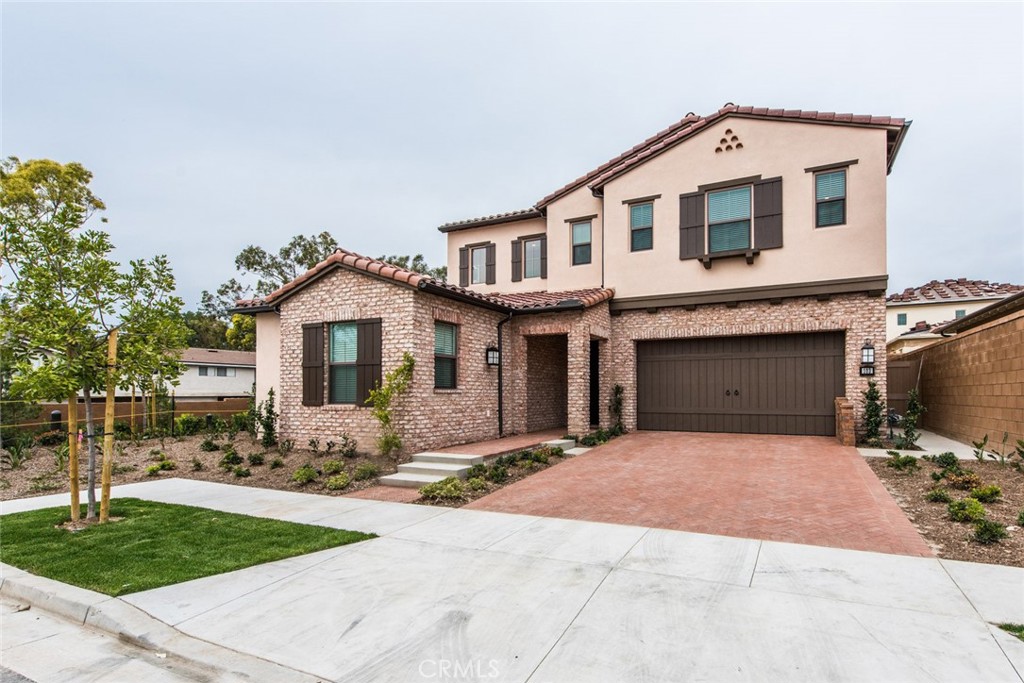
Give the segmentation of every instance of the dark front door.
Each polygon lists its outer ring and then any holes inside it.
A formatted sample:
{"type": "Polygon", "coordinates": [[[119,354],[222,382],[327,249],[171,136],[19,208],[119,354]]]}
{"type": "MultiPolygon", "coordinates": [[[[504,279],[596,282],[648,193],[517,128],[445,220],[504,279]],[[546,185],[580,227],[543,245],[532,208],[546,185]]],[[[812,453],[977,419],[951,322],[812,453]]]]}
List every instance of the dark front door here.
{"type": "Polygon", "coordinates": [[[824,435],[835,435],[834,398],[845,394],[844,335],[838,332],[650,341],[637,343],[637,391],[638,429],[653,430],[824,435]]]}
{"type": "Polygon", "coordinates": [[[600,370],[599,366],[600,358],[600,341],[591,339],[590,346],[590,423],[594,427],[600,424],[600,370]]]}

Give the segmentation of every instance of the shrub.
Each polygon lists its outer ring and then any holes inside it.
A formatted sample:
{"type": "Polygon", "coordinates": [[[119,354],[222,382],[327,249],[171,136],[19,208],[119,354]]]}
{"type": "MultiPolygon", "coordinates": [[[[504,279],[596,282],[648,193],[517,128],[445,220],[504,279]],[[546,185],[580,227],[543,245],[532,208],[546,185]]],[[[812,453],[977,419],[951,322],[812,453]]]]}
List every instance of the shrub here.
{"type": "Polygon", "coordinates": [[[166,454],[158,449],[151,449],[149,452],[149,459],[155,461],[160,461],[166,458],[166,454]]]}
{"type": "Polygon", "coordinates": [[[881,429],[885,420],[885,406],[876,382],[872,380],[868,382],[868,389],[863,392],[864,400],[865,440],[869,442],[878,441],[881,437],[881,429]]]}
{"type": "Polygon", "coordinates": [[[170,471],[176,469],[176,463],[173,461],[165,459],[160,462],[156,465],[160,470],[165,471],[170,471]]]}
{"type": "Polygon", "coordinates": [[[284,467],[284,461],[281,457],[276,457],[270,463],[268,468],[272,470],[284,467]]]}
{"type": "Polygon", "coordinates": [[[0,460],[11,469],[17,469],[21,467],[24,462],[30,458],[30,450],[33,440],[31,436],[21,433],[12,437],[4,438],[3,445],[4,450],[0,452],[0,460]]]}
{"type": "Polygon", "coordinates": [[[925,494],[925,498],[930,502],[937,503],[950,503],[952,500],[947,490],[943,488],[933,488],[925,494]]]}
{"type": "Polygon", "coordinates": [[[220,450],[220,446],[212,440],[214,439],[207,437],[200,445],[200,450],[207,452],[212,452],[220,450]]]}
{"type": "Polygon", "coordinates": [[[481,491],[487,489],[487,485],[485,481],[482,477],[474,477],[468,479],[466,483],[472,491],[481,491]]]}
{"type": "Polygon", "coordinates": [[[960,470],[960,463],[957,457],[951,452],[946,452],[933,457],[932,459],[934,463],[945,469],[956,470],[960,470]]]}
{"type": "Polygon", "coordinates": [[[351,482],[347,473],[341,473],[329,478],[326,483],[326,488],[331,491],[344,489],[351,482]]]}
{"type": "Polygon", "coordinates": [[[130,439],[132,436],[132,431],[131,426],[128,421],[122,420],[116,420],[114,423],[114,427],[115,439],[122,440],[130,439]]]}
{"type": "Polygon", "coordinates": [[[605,429],[599,429],[595,432],[595,436],[599,443],[605,443],[610,440],[610,435],[605,429]]]}
{"type": "Polygon", "coordinates": [[[157,476],[162,471],[159,464],[154,464],[146,467],[145,472],[147,476],[157,476]]]}
{"type": "Polygon", "coordinates": [[[487,466],[483,464],[476,464],[471,466],[467,472],[467,479],[475,478],[479,478],[485,476],[487,471],[487,466]]]}
{"type": "Polygon", "coordinates": [[[977,520],[974,525],[974,539],[981,544],[988,544],[997,543],[1002,539],[1007,537],[1008,533],[1005,526],[998,522],[990,520],[977,520]]]}
{"type": "Polygon", "coordinates": [[[901,472],[909,470],[912,471],[919,469],[919,466],[915,457],[911,455],[902,455],[896,451],[887,451],[890,457],[886,462],[887,466],[901,472]]]}
{"type": "Polygon", "coordinates": [[[514,466],[518,460],[517,454],[507,454],[509,455],[500,456],[493,461],[492,466],[494,467],[506,467],[514,466]]]}
{"type": "MultiPolygon", "coordinates": [[[[70,455],[69,443],[62,443],[54,449],[54,457],[55,469],[59,471],[64,471],[67,467],[70,455]]],[[[123,449],[119,448],[119,455],[123,455],[123,449]]]]}
{"type": "Polygon", "coordinates": [[[337,450],[340,455],[348,458],[355,457],[356,453],[357,444],[356,440],[351,437],[347,434],[343,433],[340,438],[337,444],[337,450]]]}
{"type": "Polygon", "coordinates": [[[265,461],[265,456],[261,453],[255,453],[249,455],[247,459],[249,464],[252,466],[258,466],[263,465],[265,461]]]}
{"type": "Polygon", "coordinates": [[[599,442],[595,435],[591,434],[587,434],[580,438],[578,442],[581,446],[590,448],[599,445],[599,442]]]}
{"type": "Polygon", "coordinates": [[[244,460],[240,455],[235,452],[231,452],[225,454],[221,459],[218,466],[226,470],[230,470],[234,467],[243,464],[244,460]]]}
{"type": "Polygon", "coordinates": [[[622,419],[624,400],[624,387],[619,384],[615,384],[609,402],[608,408],[613,421],[612,433],[616,436],[624,432],[624,425],[622,419]]]}
{"type": "Polygon", "coordinates": [[[67,441],[67,436],[64,431],[58,430],[48,430],[40,433],[36,435],[35,440],[37,445],[51,447],[67,441]]]}
{"type": "Polygon", "coordinates": [[[193,471],[201,471],[204,469],[204,465],[202,461],[197,457],[192,457],[192,467],[193,471]]]}
{"type": "Polygon", "coordinates": [[[945,477],[947,482],[950,487],[960,490],[969,490],[980,486],[982,482],[979,476],[970,470],[964,470],[958,473],[948,473],[945,477]]]}
{"type": "Polygon", "coordinates": [[[578,439],[577,435],[573,434],[567,434],[563,436],[563,440],[568,440],[577,441],[578,439]]]}
{"type": "Polygon", "coordinates": [[[337,474],[344,471],[345,467],[343,461],[332,459],[324,462],[322,466],[322,469],[325,474],[332,475],[337,474]]]}
{"type": "Polygon", "coordinates": [[[985,434],[981,441],[972,441],[974,448],[973,456],[980,462],[984,460],[986,447],[989,439],[988,434],[985,434]]]}
{"type": "Polygon", "coordinates": [[[486,479],[496,484],[504,483],[508,479],[509,475],[507,468],[503,466],[495,465],[489,469],[486,475],[486,479]]]}
{"type": "Polygon", "coordinates": [[[319,439],[314,437],[309,439],[308,444],[309,447],[315,454],[319,452],[320,443],[319,439]]]}
{"type": "Polygon", "coordinates": [[[203,420],[199,416],[189,413],[185,413],[176,418],[174,422],[176,430],[179,435],[188,436],[197,434],[202,430],[203,424],[203,420]]]}
{"type": "Polygon", "coordinates": [[[316,479],[320,474],[310,464],[306,464],[297,469],[292,476],[292,481],[301,485],[304,485],[316,479]]]}
{"type": "Polygon", "coordinates": [[[284,439],[279,442],[278,446],[278,450],[282,455],[286,455],[291,452],[294,448],[295,444],[294,440],[290,439],[284,439]]]}
{"type": "Polygon", "coordinates": [[[379,475],[380,471],[376,464],[365,462],[359,465],[355,468],[353,477],[357,481],[361,481],[371,479],[379,475]]]}
{"type": "Polygon", "coordinates": [[[265,448],[270,448],[277,443],[277,424],[279,415],[275,408],[275,393],[273,388],[269,388],[266,400],[260,403],[256,410],[255,421],[258,424],[261,435],[261,445],[265,448]]]}
{"type": "Polygon", "coordinates": [[[251,476],[251,471],[249,469],[239,465],[232,470],[235,477],[243,478],[251,476]]]}
{"type": "Polygon", "coordinates": [[[548,464],[550,457],[560,457],[564,455],[564,451],[559,447],[543,446],[534,450],[531,455],[531,459],[539,463],[548,464]]]}
{"type": "Polygon", "coordinates": [[[380,435],[377,440],[377,446],[382,455],[388,455],[400,452],[402,445],[402,441],[393,424],[393,403],[408,390],[408,384],[412,381],[415,362],[414,357],[405,351],[401,365],[386,373],[383,384],[375,389],[371,389],[368,402],[372,405],[371,415],[380,423],[380,435]]]}
{"type": "Polygon", "coordinates": [[[983,503],[993,503],[1001,497],[1001,488],[996,485],[990,485],[975,488],[971,490],[969,497],[977,500],[983,503]]]}
{"type": "Polygon", "coordinates": [[[1022,509],[1018,515],[1017,520],[1018,527],[1019,526],[1024,527],[1024,509],[1022,509]]]}
{"type": "Polygon", "coordinates": [[[948,506],[949,515],[952,520],[958,522],[972,522],[982,520],[986,514],[984,507],[977,500],[970,498],[950,502],[948,506]]]}
{"type": "Polygon", "coordinates": [[[243,431],[252,434],[254,427],[252,419],[248,412],[239,412],[231,415],[231,423],[233,428],[237,431],[243,431]]]}
{"type": "Polygon", "coordinates": [[[902,422],[903,434],[897,436],[896,440],[898,448],[905,449],[914,448],[917,441],[920,437],[920,433],[917,429],[918,421],[926,409],[920,401],[919,393],[915,388],[908,391],[908,400],[907,407],[902,422]]]}
{"type": "Polygon", "coordinates": [[[436,501],[450,501],[461,500],[465,495],[465,486],[461,480],[456,477],[449,477],[440,481],[425,485],[419,489],[420,494],[425,498],[436,501]]]}

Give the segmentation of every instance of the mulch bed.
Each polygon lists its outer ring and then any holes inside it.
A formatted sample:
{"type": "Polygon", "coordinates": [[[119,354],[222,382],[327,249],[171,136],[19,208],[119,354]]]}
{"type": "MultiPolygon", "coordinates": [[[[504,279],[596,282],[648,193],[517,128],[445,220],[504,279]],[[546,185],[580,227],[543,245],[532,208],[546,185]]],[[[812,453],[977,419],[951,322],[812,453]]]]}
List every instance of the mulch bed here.
{"type": "MultiPolygon", "coordinates": [[[[887,465],[888,458],[866,458],[867,462],[926,541],[941,558],[1024,567],[1024,530],[1018,526],[1017,518],[1024,507],[1024,474],[1009,465],[1002,466],[996,462],[961,461],[962,467],[973,471],[981,478],[983,485],[998,485],[1002,490],[1002,498],[996,502],[983,504],[987,512],[987,518],[1006,525],[1009,536],[998,543],[984,546],[973,539],[973,524],[955,522],[949,519],[947,504],[928,502],[924,495],[936,485],[930,475],[942,469],[929,461],[919,460],[920,470],[900,473],[887,465]]],[[[969,492],[946,487],[953,500],[965,498],[969,492]]]]}
{"type": "MultiPolygon", "coordinates": [[[[564,455],[560,456],[550,456],[547,464],[521,461],[507,467],[509,477],[500,484],[485,480],[486,488],[475,492],[467,486],[465,496],[457,500],[433,500],[422,498],[412,502],[423,505],[458,508],[512,484],[536,473],[554,466],[575,456],[564,455]]],[[[486,460],[487,464],[493,463],[493,458],[489,455],[486,460]]]]}

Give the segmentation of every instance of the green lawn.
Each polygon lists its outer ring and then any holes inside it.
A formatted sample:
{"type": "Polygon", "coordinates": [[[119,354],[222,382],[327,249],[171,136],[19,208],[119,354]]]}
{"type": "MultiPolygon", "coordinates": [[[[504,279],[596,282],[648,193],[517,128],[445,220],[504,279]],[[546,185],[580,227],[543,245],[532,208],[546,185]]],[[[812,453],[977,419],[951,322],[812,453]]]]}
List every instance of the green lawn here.
{"type": "Polygon", "coordinates": [[[0,561],[42,576],[114,596],[137,592],[372,538],[370,534],[247,516],[202,508],[123,498],[111,501],[111,517],[123,517],[120,521],[90,527],[73,533],[56,527],[69,519],[68,507],[43,509],[0,516],[0,561]]]}

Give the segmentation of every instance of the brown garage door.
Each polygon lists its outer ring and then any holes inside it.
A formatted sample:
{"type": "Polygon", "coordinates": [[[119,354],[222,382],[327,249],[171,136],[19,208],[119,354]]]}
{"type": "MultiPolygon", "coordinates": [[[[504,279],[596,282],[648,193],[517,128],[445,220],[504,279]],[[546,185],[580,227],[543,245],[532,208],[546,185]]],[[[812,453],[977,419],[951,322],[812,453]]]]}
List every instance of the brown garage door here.
{"type": "Polygon", "coordinates": [[[650,341],[637,343],[638,429],[651,430],[826,435],[835,435],[834,398],[845,394],[844,333],[796,334],[650,341]]]}

